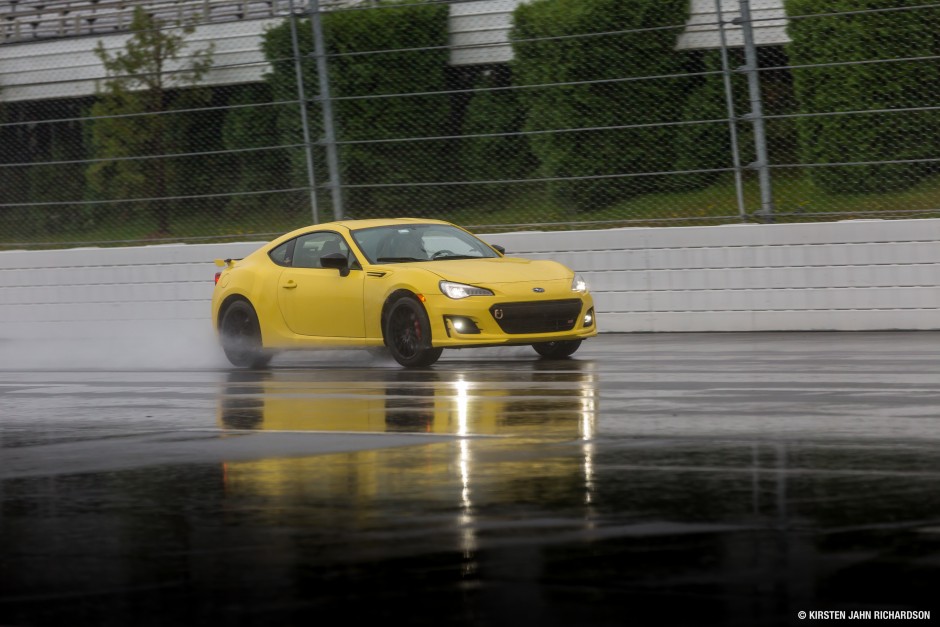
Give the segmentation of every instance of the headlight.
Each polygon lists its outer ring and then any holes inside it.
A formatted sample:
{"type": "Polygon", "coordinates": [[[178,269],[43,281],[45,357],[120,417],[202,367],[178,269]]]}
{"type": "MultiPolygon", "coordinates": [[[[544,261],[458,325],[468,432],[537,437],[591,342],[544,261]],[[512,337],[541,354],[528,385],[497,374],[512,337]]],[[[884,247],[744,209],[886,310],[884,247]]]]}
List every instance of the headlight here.
{"type": "Polygon", "coordinates": [[[577,292],[587,292],[588,289],[587,284],[583,277],[579,274],[575,274],[573,278],[571,286],[571,290],[577,292]]]}
{"type": "Polygon", "coordinates": [[[439,285],[442,292],[451,299],[461,299],[472,296],[492,296],[494,292],[486,289],[464,284],[446,281],[441,281],[439,285]]]}

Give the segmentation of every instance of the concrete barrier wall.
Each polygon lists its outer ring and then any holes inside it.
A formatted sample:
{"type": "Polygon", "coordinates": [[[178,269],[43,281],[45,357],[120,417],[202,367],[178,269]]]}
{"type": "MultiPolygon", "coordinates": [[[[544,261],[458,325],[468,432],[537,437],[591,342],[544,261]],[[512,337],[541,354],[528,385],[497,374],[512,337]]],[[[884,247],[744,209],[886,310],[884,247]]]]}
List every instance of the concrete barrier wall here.
{"type": "Polygon", "coordinates": [[[611,331],[895,330],[940,329],[940,219],[923,220],[869,221],[768,225],[739,225],[503,235],[491,239],[533,257],[557,259],[584,273],[598,303],[599,328],[611,331]]]}
{"type": "MultiPolygon", "coordinates": [[[[940,219],[769,225],[614,229],[590,231],[504,233],[481,236],[487,241],[505,246],[509,254],[556,259],[585,274],[595,296],[600,332],[939,329],[940,325],[940,219]]],[[[243,257],[263,242],[0,252],[0,339],[99,337],[171,336],[180,340],[211,335],[209,308],[216,258],[243,257]]]]}

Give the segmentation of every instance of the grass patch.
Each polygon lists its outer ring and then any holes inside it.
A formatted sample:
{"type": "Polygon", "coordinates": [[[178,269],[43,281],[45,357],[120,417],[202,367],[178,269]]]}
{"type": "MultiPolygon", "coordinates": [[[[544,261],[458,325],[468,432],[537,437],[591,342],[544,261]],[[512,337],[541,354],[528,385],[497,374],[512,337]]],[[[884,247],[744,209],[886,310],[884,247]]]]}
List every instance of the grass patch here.
{"type": "MultiPolygon", "coordinates": [[[[480,232],[524,230],[562,230],[591,228],[684,226],[763,222],[760,190],[755,176],[749,172],[742,187],[743,211],[740,207],[733,178],[728,176],[701,190],[650,194],[630,198],[610,207],[593,211],[580,207],[565,206],[552,199],[544,185],[519,184],[499,199],[451,208],[416,208],[412,216],[444,219],[480,232]]],[[[0,248],[50,248],[72,246],[113,246],[179,242],[266,241],[279,234],[314,222],[306,196],[287,209],[259,206],[257,210],[236,215],[207,212],[177,213],[172,220],[172,234],[155,235],[156,223],[147,213],[135,213],[96,224],[69,228],[71,221],[58,226],[54,214],[7,215],[0,218],[4,242],[0,242],[0,248]]],[[[830,194],[816,187],[807,175],[782,170],[771,173],[775,223],[849,220],[855,219],[940,218],[940,174],[929,178],[906,191],[880,194],[830,194]]],[[[327,199],[320,201],[320,223],[332,220],[327,199]]]]}

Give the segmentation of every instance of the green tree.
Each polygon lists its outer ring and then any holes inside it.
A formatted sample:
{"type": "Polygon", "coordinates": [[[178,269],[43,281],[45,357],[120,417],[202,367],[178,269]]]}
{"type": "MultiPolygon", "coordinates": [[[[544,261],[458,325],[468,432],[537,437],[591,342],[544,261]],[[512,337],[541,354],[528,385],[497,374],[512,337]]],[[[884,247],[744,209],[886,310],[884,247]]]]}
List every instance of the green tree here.
{"type": "Polygon", "coordinates": [[[98,159],[85,171],[90,189],[99,198],[148,198],[159,234],[169,234],[171,205],[167,198],[175,172],[170,160],[160,157],[176,151],[193,120],[191,116],[165,114],[174,110],[192,106],[208,99],[208,90],[184,88],[197,86],[212,63],[213,45],[183,57],[187,44],[184,37],[193,32],[195,26],[177,23],[174,28],[137,7],[131,25],[131,35],[122,51],[110,55],[100,41],[94,52],[105,66],[106,78],[97,93],[97,101],[91,108],[90,145],[93,158],[98,159]]]}

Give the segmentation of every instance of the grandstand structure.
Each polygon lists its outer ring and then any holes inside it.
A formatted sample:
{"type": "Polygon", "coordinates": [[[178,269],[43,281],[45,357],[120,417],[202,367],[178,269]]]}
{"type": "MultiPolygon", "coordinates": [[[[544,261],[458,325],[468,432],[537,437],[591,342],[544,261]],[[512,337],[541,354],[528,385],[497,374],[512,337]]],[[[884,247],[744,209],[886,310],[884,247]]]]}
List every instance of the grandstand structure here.
{"type": "MultiPolygon", "coordinates": [[[[6,0],[0,3],[0,101],[19,101],[92,96],[96,82],[105,77],[93,50],[100,41],[107,51],[119,50],[126,42],[135,9],[141,7],[160,21],[170,24],[188,22],[198,26],[188,42],[195,49],[214,46],[213,65],[205,80],[210,85],[238,84],[259,81],[269,68],[259,47],[265,30],[282,22],[292,12],[307,11],[310,0],[6,0]]],[[[505,63],[513,57],[509,39],[513,10],[526,0],[433,0],[449,4],[450,63],[454,66],[505,63]]],[[[690,12],[683,31],[677,18],[677,49],[703,49],[720,47],[717,13],[722,10],[728,46],[742,46],[740,27],[731,22],[740,14],[740,0],[689,0],[690,12]]],[[[788,42],[783,0],[750,0],[757,45],[778,45],[788,42]]],[[[318,0],[322,11],[378,5],[377,0],[318,0]]]]}
{"type": "MultiPolygon", "coordinates": [[[[115,52],[125,45],[135,10],[140,7],[162,22],[171,25],[186,23],[196,25],[196,30],[186,41],[193,50],[206,49],[210,44],[214,47],[213,69],[207,77],[207,84],[218,85],[248,83],[261,80],[268,67],[260,48],[261,39],[266,28],[278,24],[290,14],[291,0],[8,0],[0,4],[0,101],[12,102],[86,97],[95,93],[97,83],[104,78],[104,68],[93,52],[100,42],[108,52],[115,52]]],[[[351,0],[320,0],[324,6],[348,4],[351,0]]],[[[296,11],[306,6],[306,0],[292,0],[296,11]]]]}
{"type": "MultiPolygon", "coordinates": [[[[269,19],[288,14],[291,0],[8,0],[0,5],[0,43],[19,43],[54,38],[109,35],[126,31],[131,23],[135,9],[141,7],[156,18],[167,23],[188,22],[203,24],[269,19]]],[[[357,0],[321,0],[320,4],[326,7],[355,3],[357,0]]],[[[293,0],[297,8],[307,5],[305,0],[293,0]]]]}

